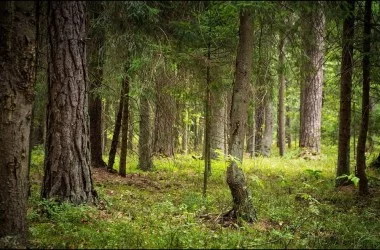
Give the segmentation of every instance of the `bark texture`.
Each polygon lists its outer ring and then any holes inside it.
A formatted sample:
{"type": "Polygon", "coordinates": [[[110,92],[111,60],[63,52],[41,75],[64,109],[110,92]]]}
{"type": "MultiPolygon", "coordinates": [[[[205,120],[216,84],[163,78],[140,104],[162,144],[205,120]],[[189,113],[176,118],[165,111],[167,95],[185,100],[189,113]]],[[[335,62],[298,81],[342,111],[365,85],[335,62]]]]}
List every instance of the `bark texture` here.
{"type": "Polygon", "coordinates": [[[86,35],[86,6],[84,2],[61,1],[63,2],[49,2],[49,26],[50,54],[48,78],[48,89],[49,87],[47,114],[47,138],[45,152],[44,177],[42,191],[42,198],[55,198],[61,201],[68,201],[76,204],[88,202],[94,202],[97,196],[92,183],[89,134],[88,99],[88,84],[85,41],[86,35]]]}
{"type": "Polygon", "coordinates": [[[362,67],[363,73],[362,108],[362,117],[360,130],[358,139],[357,150],[357,175],[360,180],[359,183],[359,195],[369,195],[368,181],[365,170],[366,168],[365,150],[367,135],[369,124],[369,108],[370,100],[369,102],[370,80],[370,61],[371,39],[371,30],[372,0],[366,0],[365,3],[364,26],[363,37],[363,52],[362,67]]]}
{"type": "Polygon", "coordinates": [[[278,70],[279,76],[279,88],[278,109],[278,140],[279,152],[280,156],[284,156],[285,152],[286,144],[285,123],[285,89],[286,91],[285,81],[284,66],[285,68],[284,61],[284,54],[285,56],[284,49],[285,39],[283,35],[281,33],[281,37],[278,48],[279,50],[279,72],[278,70]]]}
{"type": "Polygon", "coordinates": [[[25,248],[27,239],[27,225],[26,216],[27,210],[29,146],[32,108],[34,94],[35,72],[36,26],[35,2],[2,1],[0,5],[0,32],[1,36],[0,43],[0,226],[0,248],[25,248]]]}
{"type": "Polygon", "coordinates": [[[251,90],[249,85],[252,65],[253,39],[252,16],[248,11],[242,11],[240,15],[239,41],[236,64],[235,82],[233,88],[233,92],[230,115],[230,123],[229,154],[241,160],[243,159],[244,144],[247,122],[247,112],[251,90]]]}
{"type": "MultiPolygon", "coordinates": [[[[355,2],[351,0],[346,2],[349,12],[344,21],[343,27],[342,50],[341,68],[340,89],[340,100],[339,123],[338,157],[337,170],[337,177],[345,174],[350,175],[350,150],[351,116],[351,106],[352,84],[353,62],[354,24],[355,18],[354,14],[355,2]]],[[[346,180],[342,179],[336,179],[336,186],[343,185],[346,180]]]]}
{"type": "MultiPolygon", "coordinates": [[[[121,126],[122,132],[121,148],[120,152],[119,173],[120,176],[125,177],[126,175],[126,164],[128,137],[128,125],[129,116],[128,118],[129,112],[129,90],[130,86],[129,81],[129,77],[130,76],[126,75],[123,82],[123,87],[122,85],[124,95],[123,100],[123,104],[122,119],[121,124],[122,122],[122,128],[121,126]]],[[[125,70],[126,72],[129,70],[125,70]]]]}
{"type": "Polygon", "coordinates": [[[323,78],[324,43],[325,18],[321,6],[321,2],[311,3],[313,11],[305,9],[302,14],[305,21],[302,28],[303,36],[303,44],[306,56],[303,61],[302,76],[303,74],[303,81],[301,85],[301,101],[300,132],[300,147],[312,152],[313,153],[320,153],[321,125],[322,92],[323,78]]]}
{"type": "Polygon", "coordinates": [[[120,135],[122,117],[123,113],[124,97],[124,89],[122,85],[120,92],[120,96],[119,105],[117,113],[115,122],[113,135],[109,154],[109,158],[108,162],[107,169],[110,172],[116,172],[113,168],[114,163],[119,139],[119,133],[120,135]]]}
{"type": "MultiPolygon", "coordinates": [[[[245,139],[247,122],[247,111],[249,103],[250,93],[250,88],[249,84],[252,64],[253,40],[253,30],[252,17],[250,12],[244,9],[240,14],[239,41],[236,63],[236,70],[231,107],[230,120],[230,131],[229,154],[237,158],[241,161],[243,160],[244,143],[245,139]]],[[[244,175],[241,169],[239,169],[235,161],[232,161],[227,170],[227,182],[230,188],[234,204],[232,210],[224,216],[231,216],[234,218],[241,218],[249,222],[252,222],[256,220],[256,213],[253,207],[252,201],[246,185],[244,175]]]]}
{"type": "Polygon", "coordinates": [[[151,171],[153,167],[152,158],[151,135],[151,129],[150,112],[151,114],[148,98],[143,94],[140,98],[140,113],[139,132],[140,130],[139,139],[139,161],[138,166],[141,170],[146,171],[151,171]]]}
{"type": "Polygon", "coordinates": [[[218,155],[215,150],[217,150],[224,153],[225,143],[225,130],[224,132],[225,126],[225,93],[221,89],[217,89],[211,88],[210,93],[211,104],[210,125],[210,140],[211,154],[211,158],[214,159],[218,158],[218,155]]]}
{"type": "Polygon", "coordinates": [[[239,168],[235,162],[231,162],[227,169],[227,182],[229,186],[231,193],[233,197],[233,209],[224,215],[229,216],[236,218],[241,218],[249,222],[253,222],[257,220],[256,210],[254,209],[251,196],[248,190],[245,178],[243,171],[239,168]]]}
{"type": "Polygon", "coordinates": [[[273,141],[273,116],[274,118],[273,109],[273,104],[271,99],[271,95],[268,93],[265,97],[265,118],[264,122],[265,126],[261,148],[261,154],[266,157],[270,157],[271,152],[271,148],[273,141]]]}
{"type": "MultiPolygon", "coordinates": [[[[97,167],[106,167],[106,163],[103,161],[102,154],[102,99],[96,91],[101,86],[103,78],[104,56],[104,52],[105,30],[100,25],[94,26],[93,24],[89,31],[89,45],[88,49],[89,61],[89,77],[90,83],[89,87],[90,91],[89,96],[89,106],[90,128],[91,159],[92,166],[97,167]]],[[[91,21],[96,21],[99,17],[99,15],[103,8],[101,2],[89,2],[91,21]]]]}
{"type": "Polygon", "coordinates": [[[171,72],[164,72],[164,69],[162,69],[157,79],[156,84],[156,98],[155,121],[155,133],[153,147],[153,152],[168,157],[174,156],[174,135],[175,125],[174,127],[176,116],[176,104],[173,96],[171,96],[169,90],[171,83],[171,78],[167,75],[171,72]]]}

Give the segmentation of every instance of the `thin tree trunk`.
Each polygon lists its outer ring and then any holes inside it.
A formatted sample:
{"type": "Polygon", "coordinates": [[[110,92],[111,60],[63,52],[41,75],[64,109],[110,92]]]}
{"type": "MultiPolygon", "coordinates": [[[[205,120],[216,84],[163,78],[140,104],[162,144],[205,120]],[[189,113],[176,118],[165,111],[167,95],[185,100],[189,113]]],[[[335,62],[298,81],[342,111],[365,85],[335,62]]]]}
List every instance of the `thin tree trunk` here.
{"type": "MultiPolygon", "coordinates": [[[[88,48],[89,54],[89,76],[90,82],[89,87],[89,106],[90,128],[91,161],[94,167],[106,168],[106,163],[103,161],[102,152],[102,101],[100,95],[95,91],[102,85],[103,76],[104,54],[104,49],[105,31],[99,26],[95,26],[95,28],[90,29],[89,36],[89,44],[88,48]]],[[[93,14],[92,21],[99,19],[99,12],[102,11],[102,4],[99,2],[89,2],[89,14],[93,14]]]]}
{"type": "Polygon", "coordinates": [[[321,127],[322,92],[323,78],[324,43],[325,18],[321,5],[321,1],[316,3],[311,3],[314,9],[313,11],[304,10],[303,13],[304,20],[309,20],[304,22],[303,31],[303,41],[306,52],[306,57],[303,61],[303,81],[301,89],[301,98],[300,135],[300,147],[317,154],[320,153],[321,127]]]}
{"type": "MultiPolygon", "coordinates": [[[[121,133],[122,131],[121,148],[120,156],[119,169],[119,175],[123,177],[127,176],[126,175],[126,159],[127,155],[128,133],[128,128],[129,116],[128,118],[129,110],[129,77],[130,76],[126,75],[123,82],[123,91],[124,95],[123,100],[122,122],[121,133]]],[[[124,71],[126,72],[129,70],[127,69],[124,71]]]]}
{"type": "MultiPolygon", "coordinates": [[[[205,165],[204,170],[204,179],[203,196],[206,197],[207,187],[208,181],[208,177],[211,173],[211,76],[210,72],[211,56],[211,41],[208,41],[208,57],[206,73],[206,84],[205,103],[204,101],[205,107],[205,132],[204,155],[204,161],[205,165]]],[[[209,26],[209,33],[211,33],[211,26],[209,26]]]]}
{"type": "Polygon", "coordinates": [[[185,107],[185,117],[183,122],[182,139],[182,152],[185,154],[189,153],[188,152],[188,126],[187,122],[188,118],[188,111],[185,107]]]}
{"type": "Polygon", "coordinates": [[[134,127],[134,103],[132,100],[129,104],[129,111],[128,118],[129,116],[128,137],[128,144],[127,148],[129,152],[133,152],[134,148],[133,147],[134,127]]]}
{"type": "MultiPolygon", "coordinates": [[[[229,154],[238,159],[242,162],[243,158],[244,144],[244,139],[246,131],[247,121],[247,112],[251,90],[249,85],[252,65],[253,39],[252,14],[246,10],[242,10],[240,14],[239,41],[238,50],[236,60],[236,67],[235,80],[233,88],[233,93],[231,105],[230,122],[231,122],[230,129],[229,154]]],[[[227,181],[233,197],[234,205],[232,210],[224,216],[240,217],[248,222],[252,222],[256,220],[256,212],[253,207],[251,199],[246,184],[243,172],[237,165],[233,160],[227,169],[227,181]]]]}
{"type": "Polygon", "coordinates": [[[372,12],[371,8],[372,2],[371,0],[366,0],[365,3],[364,26],[363,37],[363,55],[362,64],[363,74],[362,109],[362,117],[360,131],[358,139],[357,150],[357,175],[359,179],[359,195],[369,195],[368,181],[365,170],[366,168],[365,149],[368,129],[369,119],[369,103],[370,81],[370,61],[371,39],[371,18],[372,12]]]}
{"type": "Polygon", "coordinates": [[[113,135],[110,149],[108,162],[107,169],[109,172],[113,172],[117,171],[113,169],[113,165],[114,165],[117,148],[119,137],[121,126],[124,102],[124,89],[122,85],[121,90],[121,92],[120,97],[119,106],[115,122],[114,132],[113,135]]]}
{"type": "MultiPolygon", "coordinates": [[[[343,28],[343,46],[342,50],[340,94],[339,130],[338,154],[337,177],[345,174],[350,175],[350,144],[351,122],[351,107],[352,85],[353,61],[353,49],[354,27],[355,15],[354,17],[355,2],[351,0],[347,1],[349,9],[349,15],[345,18],[343,28]]],[[[336,182],[337,186],[344,184],[348,179],[337,179],[336,182]]]]}
{"type": "Polygon", "coordinates": [[[86,36],[86,2],[78,2],[64,1],[62,2],[49,2],[49,37],[50,41],[49,82],[49,89],[47,113],[47,133],[45,165],[42,192],[42,198],[55,198],[61,201],[69,201],[75,204],[86,203],[96,201],[97,195],[93,187],[91,172],[91,162],[89,132],[89,125],[87,105],[88,101],[88,80],[86,58],[85,54],[86,50],[85,42],[86,36]]]}
{"type": "Polygon", "coordinates": [[[199,128],[198,121],[199,121],[198,117],[194,117],[193,119],[194,129],[194,152],[197,152],[198,151],[199,143],[198,133],[199,128]]]}
{"type": "Polygon", "coordinates": [[[285,122],[285,91],[286,85],[285,87],[284,60],[284,49],[285,39],[282,33],[281,36],[279,46],[279,87],[278,120],[278,142],[279,152],[280,156],[284,156],[285,152],[286,143],[285,122]]]}
{"type": "Polygon", "coordinates": [[[288,146],[289,150],[291,147],[291,130],[290,117],[290,113],[289,115],[290,110],[289,106],[286,106],[286,121],[285,123],[286,129],[285,131],[286,139],[288,146]]]}
{"type": "Polygon", "coordinates": [[[262,155],[266,157],[270,157],[271,152],[271,148],[273,140],[273,107],[271,98],[270,93],[267,93],[266,97],[265,98],[265,119],[264,124],[265,122],[265,128],[263,136],[261,151],[262,155]]]}
{"type": "Polygon", "coordinates": [[[151,138],[150,112],[149,102],[146,96],[142,95],[140,98],[140,113],[139,132],[140,130],[139,139],[139,159],[138,168],[144,171],[151,171],[153,167],[152,159],[151,138]]]}
{"type": "Polygon", "coordinates": [[[29,170],[28,165],[30,156],[29,152],[30,140],[31,118],[34,95],[35,73],[36,31],[36,7],[34,2],[27,2],[9,1],[0,3],[0,32],[1,36],[0,43],[0,226],[0,248],[25,248],[27,241],[27,202],[29,182],[28,175],[29,170]]]}

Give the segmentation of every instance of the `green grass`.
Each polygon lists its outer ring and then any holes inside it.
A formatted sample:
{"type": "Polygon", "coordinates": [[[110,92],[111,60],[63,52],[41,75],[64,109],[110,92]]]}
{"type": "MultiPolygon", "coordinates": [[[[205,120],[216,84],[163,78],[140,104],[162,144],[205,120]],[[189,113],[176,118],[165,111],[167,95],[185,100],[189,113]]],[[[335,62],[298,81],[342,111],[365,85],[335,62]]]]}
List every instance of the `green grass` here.
{"type": "Polygon", "coordinates": [[[76,207],[66,203],[60,204],[40,199],[39,195],[43,164],[43,152],[40,148],[33,152],[31,173],[32,193],[28,215],[30,235],[30,247],[37,248],[274,248],[380,248],[380,200],[379,191],[380,185],[379,172],[371,169],[368,172],[372,196],[368,198],[359,198],[355,187],[337,189],[333,186],[335,181],[336,147],[325,147],[319,160],[309,161],[296,158],[297,152],[289,152],[283,159],[275,155],[271,158],[244,159],[243,167],[258,215],[258,222],[254,224],[243,223],[240,227],[225,227],[212,220],[232,207],[232,202],[230,192],[225,180],[226,161],[213,161],[206,200],[202,197],[203,177],[203,161],[194,159],[190,155],[184,156],[178,155],[173,159],[154,159],[154,171],[146,173],[137,170],[137,156],[128,156],[127,179],[95,170],[94,176],[96,189],[102,199],[102,204],[97,207],[84,205],[76,207]],[[209,214],[212,219],[204,220],[199,216],[209,214]]]}

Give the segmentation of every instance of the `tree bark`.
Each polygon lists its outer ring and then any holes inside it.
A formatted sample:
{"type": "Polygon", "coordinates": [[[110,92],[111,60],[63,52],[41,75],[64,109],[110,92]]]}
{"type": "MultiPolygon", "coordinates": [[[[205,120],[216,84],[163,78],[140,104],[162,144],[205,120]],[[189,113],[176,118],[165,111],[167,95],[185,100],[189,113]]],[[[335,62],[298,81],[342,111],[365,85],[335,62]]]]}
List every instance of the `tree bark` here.
{"type": "Polygon", "coordinates": [[[279,44],[279,73],[279,82],[278,115],[278,140],[279,152],[280,156],[284,156],[285,152],[286,144],[285,123],[285,89],[286,91],[285,81],[284,66],[285,68],[284,61],[284,49],[285,39],[283,34],[281,34],[281,36],[279,44]]]}
{"type": "MultiPolygon", "coordinates": [[[[123,177],[126,177],[126,161],[127,153],[128,135],[129,105],[129,77],[130,76],[126,75],[123,82],[123,87],[122,85],[124,95],[123,99],[123,103],[121,127],[122,132],[121,147],[120,155],[119,168],[119,175],[123,177]]],[[[126,72],[129,70],[127,69],[124,71],[126,72]]]]}
{"type": "Polygon", "coordinates": [[[212,88],[210,91],[211,107],[210,106],[211,111],[210,118],[210,136],[211,158],[216,159],[219,157],[215,150],[222,152],[224,155],[224,147],[225,141],[224,143],[225,135],[224,131],[225,125],[225,115],[224,117],[225,109],[225,96],[224,92],[220,89],[216,89],[212,88]]]}
{"type": "MultiPolygon", "coordinates": [[[[344,4],[348,4],[349,12],[344,21],[343,28],[343,36],[342,40],[343,45],[342,52],[341,68],[340,89],[340,101],[339,124],[338,156],[337,171],[337,177],[345,174],[350,175],[350,144],[351,122],[351,106],[352,84],[353,62],[354,25],[355,19],[354,13],[355,3],[353,0],[349,0],[344,4]]],[[[336,186],[339,186],[345,183],[348,179],[336,179],[336,186]]]]}
{"type": "Polygon", "coordinates": [[[271,148],[273,140],[273,106],[270,93],[266,93],[268,94],[265,97],[265,118],[264,122],[265,124],[265,128],[263,136],[261,151],[261,154],[266,157],[270,157],[271,152],[271,148]]]}
{"type": "Polygon", "coordinates": [[[290,113],[289,115],[290,110],[289,106],[286,106],[286,117],[285,126],[286,128],[285,133],[286,139],[288,146],[289,150],[291,147],[291,130],[290,117],[290,113]]]}
{"type": "MultiPolygon", "coordinates": [[[[238,159],[242,162],[243,158],[244,144],[244,138],[246,133],[247,119],[247,111],[249,103],[250,93],[250,88],[249,84],[252,65],[253,40],[252,13],[247,10],[242,10],[240,14],[239,41],[238,50],[236,60],[236,67],[235,80],[233,88],[233,92],[230,117],[230,131],[229,154],[238,159]]],[[[245,179],[242,170],[237,167],[236,162],[232,161],[227,170],[227,182],[230,188],[234,203],[233,208],[227,215],[236,218],[241,217],[241,218],[250,222],[256,220],[256,216],[248,190],[245,183],[245,179]]]]}
{"type": "Polygon", "coordinates": [[[154,148],[154,152],[167,157],[171,157],[174,156],[174,127],[176,115],[176,107],[174,98],[169,94],[168,89],[170,87],[170,83],[171,79],[167,76],[163,69],[161,69],[161,72],[156,82],[156,99],[155,122],[155,132],[153,148],[154,148]]]}
{"type": "Polygon", "coordinates": [[[35,3],[29,2],[8,1],[0,3],[0,32],[1,36],[0,43],[0,226],[0,248],[25,248],[27,241],[27,223],[26,216],[27,212],[28,178],[29,149],[32,108],[34,96],[35,72],[36,32],[36,22],[35,3]]]}
{"type": "Polygon", "coordinates": [[[44,177],[42,191],[42,198],[55,198],[61,201],[67,201],[77,204],[96,201],[97,195],[93,187],[91,172],[91,162],[89,137],[88,102],[88,82],[85,39],[86,35],[86,7],[85,2],[75,2],[65,1],[63,2],[49,2],[49,28],[50,56],[48,77],[49,87],[47,114],[47,138],[45,152],[44,177]]]}
{"type": "Polygon", "coordinates": [[[139,132],[140,130],[139,137],[139,159],[138,168],[144,171],[151,171],[153,167],[152,159],[151,136],[151,132],[150,109],[149,102],[146,96],[142,94],[140,97],[140,113],[139,132]]]}
{"type": "MultiPolygon", "coordinates": [[[[103,161],[102,152],[102,101],[100,96],[96,92],[101,85],[103,78],[104,50],[105,30],[98,26],[94,28],[89,28],[89,54],[89,77],[90,81],[89,106],[90,128],[91,161],[93,166],[96,167],[106,168],[107,164],[103,161]]],[[[99,13],[103,10],[101,3],[93,1],[89,3],[91,17],[91,21],[96,21],[99,17],[99,13]]]]}
{"type": "Polygon", "coordinates": [[[303,20],[309,20],[304,22],[303,23],[303,43],[306,53],[306,57],[303,61],[303,81],[301,89],[301,103],[300,130],[300,147],[313,153],[320,153],[321,125],[322,94],[323,76],[324,44],[324,39],[325,19],[323,11],[321,7],[322,2],[317,2],[313,7],[313,11],[304,10],[302,14],[303,16],[303,20]]]}
{"type": "Polygon", "coordinates": [[[114,129],[114,131],[111,143],[107,168],[107,171],[112,172],[116,172],[113,168],[114,163],[117,150],[117,148],[119,137],[123,112],[124,98],[124,89],[122,85],[121,89],[119,105],[118,110],[116,117],[114,129]]]}
{"type": "Polygon", "coordinates": [[[369,123],[369,107],[370,77],[370,61],[371,39],[371,30],[372,0],[366,0],[365,3],[364,26],[363,35],[363,52],[362,67],[363,73],[362,108],[362,114],[361,125],[358,139],[357,150],[357,175],[359,179],[359,195],[369,195],[368,181],[365,170],[366,168],[365,149],[368,129],[369,123]]]}

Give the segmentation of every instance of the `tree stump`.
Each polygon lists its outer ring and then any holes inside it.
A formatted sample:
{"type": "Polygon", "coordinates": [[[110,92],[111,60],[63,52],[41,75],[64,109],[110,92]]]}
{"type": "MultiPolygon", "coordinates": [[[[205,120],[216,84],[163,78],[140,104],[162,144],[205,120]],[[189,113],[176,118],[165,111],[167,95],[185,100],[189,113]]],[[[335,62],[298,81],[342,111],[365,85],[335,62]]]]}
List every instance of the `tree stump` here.
{"type": "Polygon", "coordinates": [[[256,211],[253,206],[252,199],[248,190],[244,174],[241,168],[238,167],[235,161],[232,161],[227,169],[227,182],[231,191],[233,199],[233,208],[223,216],[226,217],[230,217],[236,219],[240,218],[248,222],[255,222],[257,219],[256,211]]]}

